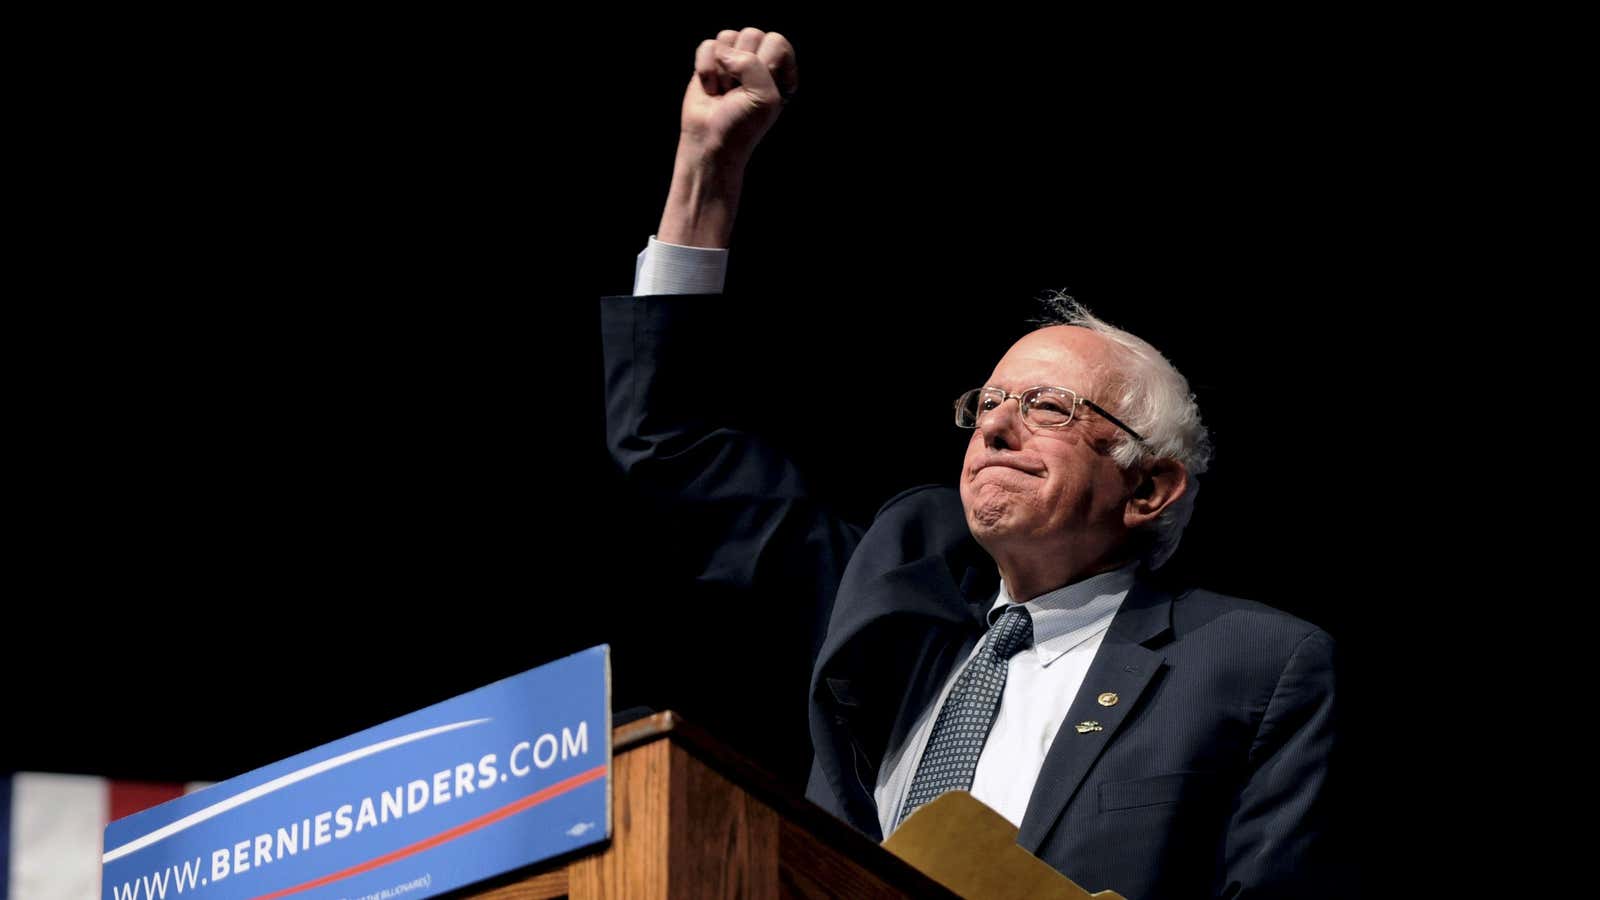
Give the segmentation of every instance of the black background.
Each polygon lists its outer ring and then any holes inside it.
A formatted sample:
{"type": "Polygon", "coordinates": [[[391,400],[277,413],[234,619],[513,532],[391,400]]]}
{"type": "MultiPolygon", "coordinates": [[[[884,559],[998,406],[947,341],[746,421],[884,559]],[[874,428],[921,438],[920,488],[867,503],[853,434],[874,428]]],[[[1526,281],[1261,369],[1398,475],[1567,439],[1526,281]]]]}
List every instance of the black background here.
{"type": "MultiPolygon", "coordinates": [[[[15,687],[1,767],[169,780],[222,779],[598,642],[613,645],[616,706],[675,707],[798,784],[806,766],[804,648],[784,644],[795,611],[694,588],[674,564],[673,531],[628,493],[603,450],[596,296],[630,291],[634,256],[655,229],[670,174],[680,101],[697,41],[741,20],[697,13],[664,19],[253,19],[55,23],[39,37],[58,50],[23,86],[41,119],[24,137],[28,204],[14,248],[26,265],[15,345],[12,579],[5,676],[15,687]],[[697,676],[726,663],[750,675],[709,689],[697,676]],[[758,635],[713,658],[711,635],[758,635]],[[752,727],[748,705],[768,708],[771,722],[752,727]]],[[[1408,318],[1411,283],[1394,265],[1411,219],[1390,144],[1409,111],[1374,66],[1379,45],[1330,22],[1271,22],[1272,40],[1245,37],[1241,22],[876,21],[816,16],[756,23],[785,32],[797,46],[803,87],[756,155],[745,189],[727,285],[750,302],[724,358],[706,361],[729,385],[723,403],[791,451],[841,513],[861,520],[905,486],[954,480],[965,436],[948,424],[950,398],[983,380],[1047,290],[1063,288],[1163,349],[1192,382],[1218,450],[1174,570],[1184,580],[1286,609],[1330,630],[1343,647],[1354,772],[1375,769],[1365,705],[1384,674],[1374,654],[1382,610],[1401,590],[1385,573],[1407,553],[1392,535],[1410,514],[1380,453],[1396,432],[1370,404],[1396,378],[1374,318],[1408,318]]]]}

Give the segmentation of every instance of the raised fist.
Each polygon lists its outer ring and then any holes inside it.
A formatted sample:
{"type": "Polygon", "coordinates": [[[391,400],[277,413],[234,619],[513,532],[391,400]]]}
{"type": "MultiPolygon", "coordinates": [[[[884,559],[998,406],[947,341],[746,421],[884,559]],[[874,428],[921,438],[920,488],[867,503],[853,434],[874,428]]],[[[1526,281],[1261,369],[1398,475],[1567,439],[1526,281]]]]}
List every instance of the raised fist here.
{"type": "Polygon", "coordinates": [[[695,54],[695,73],[686,90],[682,108],[681,140],[711,154],[745,160],[777,118],[782,107],[798,88],[798,72],[793,45],[780,34],[747,27],[741,31],[723,30],[716,38],[702,41],[695,54]]]}

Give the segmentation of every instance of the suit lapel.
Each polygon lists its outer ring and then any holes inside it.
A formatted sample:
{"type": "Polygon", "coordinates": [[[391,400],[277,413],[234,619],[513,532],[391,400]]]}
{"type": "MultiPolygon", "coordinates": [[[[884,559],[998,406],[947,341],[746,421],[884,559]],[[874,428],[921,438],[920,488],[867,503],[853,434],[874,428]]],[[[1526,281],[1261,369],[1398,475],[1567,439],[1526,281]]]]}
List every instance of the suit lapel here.
{"type": "Polygon", "coordinates": [[[852,595],[860,600],[836,607],[813,680],[813,698],[830,710],[841,742],[832,756],[819,753],[817,759],[849,818],[868,834],[877,832],[876,810],[872,799],[873,781],[891,740],[900,740],[917,713],[930,701],[952,667],[967,653],[982,632],[986,612],[985,590],[991,600],[998,578],[968,564],[959,552],[909,562],[882,573],[852,595]],[[851,740],[873,768],[866,773],[847,767],[851,740]],[[866,707],[864,716],[843,707],[866,707]]]}
{"type": "Polygon", "coordinates": [[[1171,630],[1171,595],[1139,581],[1122,603],[1046,756],[1016,839],[1023,848],[1035,854],[1082,784],[1084,778],[1112,740],[1164,662],[1164,654],[1145,646],[1171,630]],[[1097,699],[1107,691],[1119,695],[1116,705],[1102,706],[1097,699]],[[1094,721],[1100,728],[1079,733],[1077,724],[1094,721]]]}
{"type": "MultiPolygon", "coordinates": [[[[945,577],[940,579],[942,616],[938,627],[927,632],[915,658],[901,668],[908,680],[894,689],[890,696],[899,697],[899,702],[881,746],[882,751],[903,744],[921,713],[936,700],[951,671],[965,660],[986,629],[987,623],[986,612],[998,585],[998,573],[992,575],[975,568],[968,568],[962,577],[958,589],[947,568],[945,577]]],[[[910,638],[905,629],[899,629],[896,640],[903,642],[910,638]]]]}

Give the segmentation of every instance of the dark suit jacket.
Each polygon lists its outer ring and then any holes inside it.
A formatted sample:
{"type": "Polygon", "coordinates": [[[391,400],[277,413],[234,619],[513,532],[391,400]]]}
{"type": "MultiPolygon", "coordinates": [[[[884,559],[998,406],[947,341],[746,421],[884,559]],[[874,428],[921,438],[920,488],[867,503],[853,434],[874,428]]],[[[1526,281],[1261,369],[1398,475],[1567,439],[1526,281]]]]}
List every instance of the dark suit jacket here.
{"type": "MultiPolygon", "coordinates": [[[[1341,887],[1330,842],[1330,762],[1335,759],[1333,641],[1306,622],[1259,604],[1196,589],[1173,595],[1143,575],[1122,603],[1046,758],[1020,828],[1018,842],[1090,891],[1112,888],[1131,899],[1337,895],[1341,887]],[[1107,691],[1120,698],[1109,708],[1096,699],[1107,691]],[[1101,728],[1080,733],[1073,725],[1088,720],[1101,728]]],[[[683,508],[698,538],[690,544],[700,578],[760,590],[763,583],[811,583],[822,637],[811,680],[810,725],[815,755],[806,796],[875,839],[881,838],[873,795],[880,764],[981,636],[997,584],[996,566],[971,537],[955,490],[919,487],[889,500],[866,530],[840,521],[814,504],[798,471],[757,437],[712,422],[705,387],[677,377],[683,357],[702,354],[728,308],[719,296],[608,298],[601,302],[611,451],[640,489],[683,508]]]]}

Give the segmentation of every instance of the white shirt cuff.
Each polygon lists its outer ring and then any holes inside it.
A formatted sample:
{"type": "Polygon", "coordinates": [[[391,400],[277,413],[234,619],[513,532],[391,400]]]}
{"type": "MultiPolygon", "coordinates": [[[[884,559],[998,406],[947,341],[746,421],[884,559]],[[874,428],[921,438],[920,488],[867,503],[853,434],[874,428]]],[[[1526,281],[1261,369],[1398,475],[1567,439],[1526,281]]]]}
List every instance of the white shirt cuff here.
{"type": "Polygon", "coordinates": [[[658,241],[653,234],[636,259],[634,295],[722,293],[724,287],[728,255],[727,249],[690,247],[658,241]]]}

